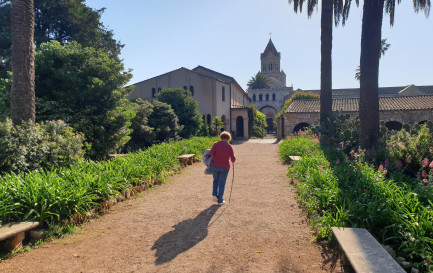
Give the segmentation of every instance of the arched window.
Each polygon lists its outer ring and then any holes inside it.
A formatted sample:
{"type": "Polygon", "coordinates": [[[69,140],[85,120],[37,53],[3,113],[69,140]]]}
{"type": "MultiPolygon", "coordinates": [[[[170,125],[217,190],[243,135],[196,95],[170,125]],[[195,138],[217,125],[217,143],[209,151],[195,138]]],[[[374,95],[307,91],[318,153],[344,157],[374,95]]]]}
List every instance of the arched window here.
{"type": "Polygon", "coordinates": [[[155,97],[156,91],[156,89],[154,88],[152,88],[152,97],[155,97]]]}
{"type": "Polygon", "coordinates": [[[269,70],[273,71],[272,70],[272,63],[270,63],[269,66],[269,70]]]}
{"type": "Polygon", "coordinates": [[[222,90],[222,101],[225,101],[225,88],[223,85],[222,90]]]}
{"type": "Polygon", "coordinates": [[[183,86],[184,91],[185,90],[188,90],[187,86],[183,86]]]}
{"type": "Polygon", "coordinates": [[[191,85],[190,88],[191,95],[194,96],[194,86],[191,85]]]}
{"type": "Polygon", "coordinates": [[[262,101],[262,94],[259,94],[259,101],[262,101]]]}
{"type": "Polygon", "coordinates": [[[211,123],[211,116],[209,113],[207,116],[207,124],[210,125],[211,123]]]}
{"type": "Polygon", "coordinates": [[[266,101],[269,101],[269,94],[266,94],[265,97],[266,97],[266,101]]]}
{"type": "Polygon", "coordinates": [[[272,100],[275,101],[276,100],[276,96],[274,92],[272,95],[272,100]]]}
{"type": "Polygon", "coordinates": [[[256,94],[253,94],[253,101],[256,101],[256,94]]]}

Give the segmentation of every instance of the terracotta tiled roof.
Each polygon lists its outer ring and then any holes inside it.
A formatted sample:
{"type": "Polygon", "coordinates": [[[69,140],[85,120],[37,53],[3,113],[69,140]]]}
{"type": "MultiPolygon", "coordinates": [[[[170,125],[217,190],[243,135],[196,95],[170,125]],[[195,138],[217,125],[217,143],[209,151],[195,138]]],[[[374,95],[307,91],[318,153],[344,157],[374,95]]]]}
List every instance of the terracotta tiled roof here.
{"type": "Polygon", "coordinates": [[[266,56],[269,52],[271,52],[278,57],[280,57],[280,54],[276,49],[271,39],[270,39],[266,47],[264,52],[261,54],[261,58],[262,57],[266,56]]]}
{"type": "MultiPolygon", "coordinates": [[[[343,89],[334,89],[333,88],[332,93],[334,97],[359,97],[359,88],[345,88],[343,89]]],[[[410,85],[406,86],[384,87],[379,87],[378,91],[380,97],[395,96],[397,96],[399,92],[406,88],[410,86],[410,85]]],[[[416,86],[420,91],[425,93],[426,95],[433,94],[433,86],[416,86]]],[[[307,92],[316,93],[320,93],[320,90],[316,89],[314,90],[302,90],[300,91],[307,92]]]]}
{"type": "MultiPolygon", "coordinates": [[[[400,110],[410,110],[433,109],[433,96],[416,96],[412,97],[385,97],[379,98],[379,111],[400,110]]],[[[291,105],[287,108],[286,113],[306,113],[319,112],[320,106],[320,100],[297,100],[293,101],[291,105]]],[[[359,110],[359,98],[350,98],[346,99],[333,99],[333,103],[332,110],[334,111],[355,112],[359,110]]]]}

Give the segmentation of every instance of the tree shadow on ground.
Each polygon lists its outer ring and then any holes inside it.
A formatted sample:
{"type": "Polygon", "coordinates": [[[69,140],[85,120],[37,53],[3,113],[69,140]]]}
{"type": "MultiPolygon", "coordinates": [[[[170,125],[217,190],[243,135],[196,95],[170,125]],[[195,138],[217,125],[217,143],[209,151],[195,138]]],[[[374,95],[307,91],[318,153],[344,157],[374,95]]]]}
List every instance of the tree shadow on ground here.
{"type": "Polygon", "coordinates": [[[204,210],[194,218],[185,220],[173,226],[174,230],[162,235],[154,244],[151,249],[156,249],[155,258],[155,265],[160,265],[169,262],[175,258],[180,254],[188,250],[207,237],[208,231],[208,224],[218,209],[218,205],[213,205],[204,210]]]}
{"type": "Polygon", "coordinates": [[[329,264],[330,266],[330,272],[338,272],[351,273],[355,273],[355,272],[351,266],[346,260],[343,253],[342,252],[339,248],[338,244],[335,240],[331,240],[330,242],[325,241],[321,241],[317,243],[321,248],[321,254],[323,261],[324,264],[329,264]],[[337,268],[338,262],[339,260],[340,262],[340,268],[337,268]]]}

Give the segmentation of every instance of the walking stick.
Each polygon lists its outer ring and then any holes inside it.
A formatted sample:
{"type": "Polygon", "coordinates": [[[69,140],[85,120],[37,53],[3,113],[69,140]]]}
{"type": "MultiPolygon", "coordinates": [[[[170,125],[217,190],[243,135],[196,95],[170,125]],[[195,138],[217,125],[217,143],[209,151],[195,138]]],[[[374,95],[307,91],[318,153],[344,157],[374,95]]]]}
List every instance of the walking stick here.
{"type": "Polygon", "coordinates": [[[233,185],[234,179],[235,165],[233,162],[233,176],[231,185],[231,189],[230,193],[229,202],[230,204],[231,198],[233,185]]]}

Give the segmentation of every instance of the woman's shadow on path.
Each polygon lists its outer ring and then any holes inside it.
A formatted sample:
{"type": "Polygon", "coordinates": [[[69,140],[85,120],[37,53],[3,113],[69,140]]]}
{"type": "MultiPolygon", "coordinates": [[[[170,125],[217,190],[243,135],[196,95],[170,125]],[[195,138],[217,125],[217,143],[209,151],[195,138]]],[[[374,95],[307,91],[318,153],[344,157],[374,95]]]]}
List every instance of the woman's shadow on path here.
{"type": "Polygon", "coordinates": [[[192,248],[206,237],[208,233],[208,225],[213,216],[220,207],[216,205],[213,205],[204,210],[194,218],[185,220],[173,226],[174,230],[162,235],[154,244],[151,249],[156,249],[155,257],[156,255],[155,265],[160,265],[171,261],[178,255],[192,248]]]}

